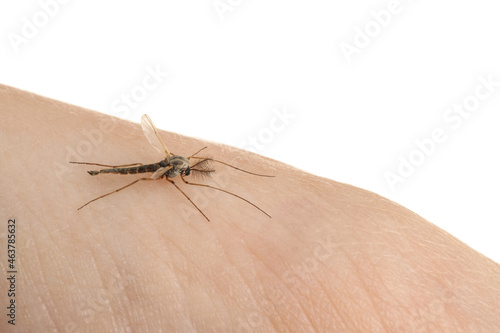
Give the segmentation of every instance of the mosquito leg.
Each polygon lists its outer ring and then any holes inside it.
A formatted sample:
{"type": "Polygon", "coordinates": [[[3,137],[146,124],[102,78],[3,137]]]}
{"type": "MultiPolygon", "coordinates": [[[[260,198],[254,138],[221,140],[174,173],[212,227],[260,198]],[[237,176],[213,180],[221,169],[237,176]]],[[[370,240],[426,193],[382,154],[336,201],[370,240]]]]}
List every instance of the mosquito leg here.
{"type": "Polygon", "coordinates": [[[127,185],[108,193],[104,195],[98,197],[88,202],[79,208],[77,209],[79,210],[91,203],[97,200],[105,197],[120,191],[126,188],[131,186],[140,181],[154,180],[156,179],[146,178],[140,178],[127,185]]]}
{"type": "Polygon", "coordinates": [[[209,185],[205,184],[193,183],[186,181],[182,175],[180,175],[180,176],[184,183],[188,184],[189,185],[200,186],[215,189],[224,192],[240,199],[248,203],[256,208],[266,215],[271,218],[271,216],[263,210],[248,200],[240,196],[223,189],[219,188],[209,185]]]}
{"type": "Polygon", "coordinates": [[[188,159],[191,157],[195,157],[193,156],[199,153],[199,152],[209,147],[207,146],[204,147],[200,149],[195,153],[188,157],[188,159]]]}
{"type": "Polygon", "coordinates": [[[267,177],[276,177],[273,175],[267,175],[254,173],[240,168],[234,166],[228,163],[208,157],[199,157],[191,156],[191,158],[202,159],[206,159],[219,163],[223,164],[237,170],[250,174],[258,176],[267,177]]]}
{"type": "Polygon", "coordinates": [[[202,212],[200,208],[198,208],[194,202],[190,199],[190,197],[177,186],[174,181],[167,178],[164,178],[171,183],[185,196],[198,211],[206,218],[209,223],[210,221],[206,215],[202,212]]]}
{"type": "Polygon", "coordinates": [[[90,165],[100,166],[105,167],[115,168],[128,167],[137,166],[141,166],[144,164],[140,163],[137,163],[121,165],[117,165],[115,166],[111,165],[107,165],[95,163],[83,162],[76,162],[70,161],[69,163],[77,164],[90,165]]]}

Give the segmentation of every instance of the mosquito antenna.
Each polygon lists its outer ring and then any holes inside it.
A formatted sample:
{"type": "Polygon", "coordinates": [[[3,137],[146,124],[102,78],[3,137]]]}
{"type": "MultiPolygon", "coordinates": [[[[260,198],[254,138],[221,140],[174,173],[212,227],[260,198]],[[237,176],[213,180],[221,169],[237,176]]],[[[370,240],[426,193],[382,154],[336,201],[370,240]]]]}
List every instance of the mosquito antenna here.
{"type": "Polygon", "coordinates": [[[212,175],[215,171],[212,167],[212,161],[209,157],[208,159],[204,159],[197,162],[190,166],[191,175],[196,179],[203,179],[212,175]]]}
{"type": "Polygon", "coordinates": [[[212,162],[212,158],[210,157],[208,157],[195,163],[191,166],[190,167],[191,169],[195,168],[199,168],[204,170],[208,170],[210,162],[212,162]]]}
{"type": "Polygon", "coordinates": [[[205,184],[193,183],[186,181],[182,175],[181,173],[180,176],[184,183],[191,185],[205,187],[214,189],[229,194],[242,200],[248,203],[256,208],[270,218],[271,218],[271,216],[259,207],[248,200],[240,196],[226,190],[220,188],[205,184]]]}

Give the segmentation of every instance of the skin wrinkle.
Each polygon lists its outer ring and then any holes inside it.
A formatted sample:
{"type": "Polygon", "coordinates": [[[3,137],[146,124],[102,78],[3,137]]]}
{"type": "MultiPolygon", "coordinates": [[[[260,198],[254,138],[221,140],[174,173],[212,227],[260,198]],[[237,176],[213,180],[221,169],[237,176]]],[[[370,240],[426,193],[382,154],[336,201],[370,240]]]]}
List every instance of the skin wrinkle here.
{"type": "MultiPolygon", "coordinates": [[[[247,234],[248,235],[256,238],[263,244],[265,244],[266,243],[264,239],[257,233],[253,233],[251,234],[247,231],[243,230],[240,226],[236,225],[233,227],[237,230],[243,235],[247,234]]],[[[253,251],[247,243],[243,237],[241,239],[241,243],[243,243],[243,244],[255,258],[258,258],[261,263],[262,261],[261,259],[260,261],[260,256],[253,251]]],[[[284,258],[280,257],[280,260],[284,260],[284,258]]]]}
{"type": "MultiPolygon", "coordinates": [[[[327,289],[318,277],[314,276],[315,279],[318,284],[321,288],[323,292],[325,297],[327,298],[330,303],[330,306],[333,308],[337,315],[336,317],[340,320],[342,325],[344,329],[348,329],[344,319],[339,311],[339,309],[330,295],[328,294],[327,289]]],[[[324,266],[327,266],[322,263],[320,263],[324,266]]],[[[336,274],[332,274],[332,275],[337,276],[336,274]]]]}
{"type": "MultiPolygon", "coordinates": [[[[246,240],[242,239],[242,242],[247,249],[248,249],[249,253],[255,257],[255,258],[259,258],[259,256],[252,251],[252,250],[245,241],[246,240]]],[[[278,315],[282,320],[283,324],[284,322],[286,326],[289,327],[287,320],[284,318],[278,313],[278,315]]],[[[261,308],[260,307],[261,302],[256,302],[255,300],[255,304],[257,308],[261,308]]],[[[260,259],[259,260],[263,266],[266,266],[260,259]]],[[[264,294],[264,299],[265,297],[268,301],[270,297],[266,297],[264,294]]],[[[269,302],[274,305],[273,306],[275,305],[273,301],[269,302]]],[[[239,227],[238,229],[241,231],[242,231],[239,227]]],[[[271,273],[277,274],[271,271],[271,273]]],[[[268,267],[265,268],[268,269],[270,271],[268,267]]],[[[248,281],[247,284],[248,285],[249,285],[248,281]]]]}
{"type": "MultiPolygon", "coordinates": [[[[275,305],[271,298],[268,295],[265,290],[261,287],[258,291],[259,291],[259,300],[254,298],[253,304],[257,310],[256,312],[261,316],[267,312],[262,306],[262,299],[264,300],[273,306],[273,312],[268,314],[268,318],[263,317],[262,322],[268,322],[277,332],[279,327],[275,317],[275,316],[279,316],[281,323],[285,325],[286,327],[290,328],[288,323],[276,310],[275,305]]],[[[257,292],[252,292],[251,284],[247,281],[244,281],[249,289],[250,293],[254,294],[257,292]]],[[[257,273],[255,273],[255,280],[259,280],[257,273]]],[[[246,243],[244,247],[248,247],[246,243]]],[[[242,240],[244,244],[244,240],[242,240]]]]}
{"type": "MultiPolygon", "coordinates": [[[[231,265],[238,274],[240,278],[245,284],[247,288],[245,289],[249,292],[247,293],[252,296],[252,300],[254,304],[258,304],[257,300],[247,279],[245,279],[245,275],[238,267],[238,266],[235,261],[233,261],[229,255],[228,251],[226,250],[220,237],[215,236],[224,252],[225,255],[231,265]]],[[[235,227],[239,230],[242,230],[237,227],[235,227]]],[[[242,241],[244,242],[243,238],[242,241]]]]}
{"type": "MultiPolygon", "coordinates": [[[[274,309],[275,309],[277,315],[283,320],[280,321],[290,329],[290,327],[287,322],[277,310],[275,305],[274,302],[270,301],[270,304],[272,304],[274,309]]],[[[250,248],[244,238],[241,238],[241,241],[246,248],[252,253],[250,248]]],[[[241,227],[237,225],[235,225],[235,229],[239,231],[243,236],[245,233],[241,227]]],[[[269,319],[269,321],[273,326],[277,326],[277,325],[274,321],[274,320],[269,319]]],[[[259,308],[260,303],[255,301],[255,305],[259,308]]],[[[255,258],[259,258],[259,256],[255,254],[253,254],[255,258]]],[[[268,297],[264,297],[268,300],[270,300],[270,298],[268,297]]],[[[247,286],[250,285],[246,281],[247,286]]],[[[252,234],[252,236],[257,236],[254,234],[252,234]]],[[[275,330],[278,331],[278,330],[279,329],[275,330]]],[[[261,311],[264,312],[266,311],[261,311]]]]}
{"type": "MultiPolygon", "coordinates": [[[[297,298],[295,294],[285,282],[282,277],[268,266],[268,265],[264,264],[262,260],[260,260],[269,272],[273,273],[279,279],[296,301],[296,304],[300,306],[302,312],[311,325],[312,327],[314,322],[310,317],[306,311],[301,301],[297,298]]],[[[252,249],[247,246],[247,248],[252,255],[257,258],[258,258],[258,256],[252,249]]]]}
{"type": "MultiPolygon", "coordinates": [[[[46,286],[46,290],[49,295],[49,300],[45,297],[40,288],[35,288],[36,293],[45,305],[44,307],[51,323],[54,327],[60,331],[58,327],[57,321],[55,320],[54,315],[50,309],[54,309],[54,304],[53,300],[50,296],[50,289],[46,281],[45,276],[46,272],[42,269],[38,270],[41,272],[39,276],[42,281],[42,288],[44,284],[46,286]]],[[[36,261],[41,268],[42,264],[37,246],[36,238],[33,238],[34,245],[35,251],[36,261]]]]}
{"type": "MultiPolygon", "coordinates": [[[[339,244],[339,250],[345,255],[346,259],[350,262],[351,266],[355,272],[354,275],[358,277],[358,281],[363,288],[365,296],[367,296],[373,306],[372,309],[374,309],[378,316],[379,320],[380,321],[376,321],[383,326],[386,331],[388,328],[384,323],[380,322],[383,316],[378,312],[377,307],[378,302],[375,301],[374,297],[369,292],[370,289],[363,280],[363,270],[361,270],[354,259],[343,248],[348,246],[356,249],[360,252],[356,254],[359,256],[365,257],[365,251],[359,251],[360,248],[366,248],[366,246],[370,244],[375,245],[379,244],[386,245],[386,243],[378,241],[371,241],[369,242],[356,240],[345,244],[339,244]]],[[[359,325],[359,323],[352,326],[353,328],[359,325]]],[[[351,322],[355,323],[355,320],[351,318],[351,322]]]]}
{"type": "MultiPolygon", "coordinates": [[[[402,308],[406,309],[406,312],[408,312],[408,307],[406,306],[402,308]]],[[[374,274],[378,274],[376,272],[376,270],[372,270],[376,273],[374,274]]],[[[395,297],[394,299],[398,300],[396,299],[399,299],[395,297]]],[[[419,246],[420,246],[420,244],[416,245],[419,246]]],[[[429,274],[431,273],[430,271],[429,274]]],[[[381,257],[380,259],[382,259],[381,257]]]]}
{"type": "MultiPolygon", "coordinates": [[[[252,251],[244,239],[242,238],[241,240],[244,245],[248,250],[255,258],[259,258],[259,256],[252,252],[252,251]]],[[[285,325],[290,329],[291,329],[289,325],[287,320],[284,318],[282,316],[277,310],[276,313],[281,319],[281,322],[285,325]]],[[[276,307],[274,302],[268,297],[266,293],[263,293],[261,296],[267,300],[270,304],[272,304],[274,309],[276,310],[276,307]]],[[[269,318],[268,320],[275,328],[276,326],[276,331],[279,331],[275,322],[269,318]]],[[[260,308],[260,306],[262,302],[257,302],[254,297],[254,303],[257,308],[260,308]]],[[[245,282],[250,289],[250,293],[251,291],[250,285],[249,283],[245,281],[245,282]]],[[[242,228],[237,227],[237,229],[243,232],[242,228]]],[[[266,265],[260,260],[259,260],[264,267],[266,265]]],[[[265,313],[265,309],[260,312],[265,313]]]]}
{"type": "Polygon", "coordinates": [[[222,239],[215,234],[215,236],[223,252],[229,263],[234,270],[239,276],[240,278],[245,284],[247,288],[247,294],[251,296],[252,296],[252,300],[254,304],[257,304],[257,301],[250,285],[246,279],[245,280],[243,272],[239,270],[236,264],[231,258],[228,253],[223,244],[225,244],[220,240],[222,239]]]}
{"type": "MultiPolygon", "coordinates": [[[[78,293],[79,295],[78,288],[79,290],[77,283],[76,285],[77,280],[75,275],[75,280],[74,278],[75,283],[76,293],[78,293]]],[[[74,316],[70,322],[70,325],[76,325],[76,322],[73,320],[75,319],[74,316]]],[[[73,264],[73,262],[72,262],[66,266],[72,270],[73,273],[73,269],[71,268],[71,264],[73,264]]],[[[76,318],[81,317],[81,313],[77,313],[77,314],[76,318]]],[[[75,307],[79,310],[81,310],[81,306],[79,306],[75,307]]],[[[84,301],[81,302],[83,302],[88,300],[88,298],[86,297],[84,297],[84,301]]],[[[71,237],[71,235],[68,235],[68,237],[71,237]]],[[[78,269],[78,268],[79,267],[75,268],[78,269]]],[[[65,329],[67,328],[65,327],[64,327],[65,329]]],[[[59,230],[61,230],[60,228],[59,230]]]]}
{"type": "MultiPolygon", "coordinates": [[[[180,304],[186,312],[186,315],[184,316],[185,322],[190,326],[188,327],[193,328],[191,319],[189,319],[193,317],[193,313],[189,314],[189,308],[185,304],[187,299],[186,296],[185,287],[183,288],[180,282],[179,277],[174,274],[170,274],[175,280],[179,290],[182,290],[182,294],[184,297],[184,302],[180,304]]],[[[179,254],[183,256],[186,261],[190,261],[189,257],[184,254],[176,242],[172,239],[170,239],[170,244],[176,249],[179,254]]],[[[180,273],[187,279],[189,279],[189,273],[185,272],[178,268],[175,268],[171,265],[163,264],[174,272],[175,271],[180,273]]],[[[156,254],[159,263],[163,262],[163,258],[156,254]]],[[[165,234],[160,232],[160,235],[164,238],[168,239],[165,234]]],[[[153,253],[155,252],[151,251],[153,253]]],[[[190,263],[193,264],[193,262],[190,263]]]]}
{"type": "MultiPolygon", "coordinates": [[[[357,326],[354,320],[349,316],[341,311],[340,308],[333,299],[329,298],[331,299],[331,304],[334,308],[335,309],[342,324],[346,327],[355,327],[357,326]],[[347,323],[348,321],[350,324],[349,326],[347,323]]],[[[342,250],[342,244],[336,242],[341,253],[343,253],[346,259],[348,259],[352,266],[353,263],[349,259],[346,254],[346,252],[342,250]]],[[[341,282],[341,277],[337,274],[333,273],[337,280],[341,282]]],[[[342,286],[338,287],[340,288],[336,288],[336,290],[340,290],[342,286]]]]}
{"type": "MultiPolygon", "coordinates": [[[[391,262],[391,264],[401,259],[401,255],[391,254],[386,254],[388,255],[384,255],[384,257],[378,257],[376,261],[374,261],[370,259],[368,259],[373,269],[374,269],[380,266],[378,263],[382,261],[382,260],[391,262]],[[396,259],[392,261],[391,260],[391,259],[396,259]]],[[[375,271],[376,276],[380,279],[379,280],[383,282],[386,279],[382,278],[382,277],[380,273],[376,272],[375,271]]],[[[386,284],[384,286],[388,293],[389,293],[394,296],[397,296],[393,293],[391,293],[391,291],[386,284]]],[[[398,302],[398,305],[399,303],[402,307],[402,303],[398,302]]],[[[407,266],[403,267],[407,269],[407,266]]]]}
{"type": "MultiPolygon", "coordinates": [[[[340,308],[334,300],[330,298],[331,300],[331,304],[334,308],[338,315],[338,317],[343,325],[347,328],[350,327],[356,327],[355,323],[354,322],[350,316],[346,316],[345,313],[342,312],[340,308]],[[347,324],[349,321],[350,325],[347,324]]],[[[340,275],[335,271],[331,271],[328,275],[332,275],[335,277],[336,281],[342,281],[342,279],[340,275]]],[[[343,244],[338,239],[334,240],[335,244],[337,244],[337,248],[342,249],[343,244]]],[[[345,285],[341,285],[334,289],[337,291],[339,291],[345,288],[345,285]]],[[[324,262],[323,263],[323,267],[327,268],[324,262]]],[[[340,252],[345,254],[345,252],[341,251],[340,252]]],[[[339,294],[335,294],[336,297],[339,294]]],[[[327,269],[325,269],[326,273],[327,269]]]]}
{"type": "MultiPolygon", "coordinates": [[[[67,257],[63,255],[62,257],[66,262],[65,268],[66,266],[71,275],[74,279],[76,282],[76,275],[74,270],[70,264],[70,262],[67,258],[67,257]]],[[[63,323],[62,326],[64,326],[63,323]]]]}
{"type": "MultiPolygon", "coordinates": [[[[346,302],[348,301],[341,300],[344,302],[337,302],[342,304],[336,305],[338,309],[339,316],[342,320],[342,324],[343,323],[349,328],[354,328],[358,327],[356,322],[346,311],[341,309],[346,308],[346,304],[351,310],[351,305],[346,302]],[[348,326],[347,323],[351,323],[348,326]]],[[[338,281],[340,281],[344,282],[343,284],[339,285],[336,289],[337,294],[335,295],[337,299],[338,298],[340,297],[342,290],[347,289],[350,287],[348,284],[349,281],[338,276],[338,281]]]]}
{"type": "MultiPolygon", "coordinates": [[[[328,295],[325,288],[324,288],[323,284],[319,282],[319,278],[316,275],[312,274],[312,278],[320,287],[320,288],[323,292],[323,296],[325,296],[330,303],[331,304],[333,304],[333,302],[331,298],[328,295]]],[[[316,329],[321,326],[319,322],[315,324],[316,329]]],[[[331,320],[331,318],[326,318],[325,323],[326,321],[327,320],[331,320]]],[[[334,309],[336,308],[332,306],[334,309]]],[[[322,329],[327,329],[325,328],[324,328],[322,329]]]]}
{"type": "MultiPolygon", "coordinates": [[[[128,311],[124,311],[120,310],[120,298],[116,295],[112,293],[112,299],[108,299],[108,303],[111,309],[111,312],[114,312],[116,317],[121,318],[127,320],[127,328],[132,327],[132,318],[128,315],[133,315],[128,311]],[[112,301],[115,301],[116,306],[112,306],[112,301]]],[[[116,269],[117,270],[113,270],[120,275],[118,263],[121,261],[113,257],[112,251],[100,245],[100,249],[103,249],[107,254],[107,258],[112,261],[116,269]]],[[[128,304],[132,304],[132,298],[129,291],[128,292],[129,288],[127,288],[128,283],[124,285],[124,291],[122,295],[127,301],[128,299],[128,304]]],[[[101,242],[98,244],[112,244],[119,243],[120,239],[116,239],[116,242],[114,241],[109,242],[104,239],[102,230],[96,234],[101,238],[101,242]]],[[[101,277],[102,285],[102,290],[109,291],[109,286],[105,284],[104,280],[101,277]]],[[[107,268],[102,271],[106,272],[110,271],[107,266],[108,265],[104,266],[100,266],[107,268]]],[[[97,267],[97,258],[94,252],[93,254],[94,258],[97,267]]],[[[98,215],[102,215],[101,211],[98,215]]],[[[140,242],[140,238],[136,239],[140,242]]],[[[114,278],[112,274],[110,275],[114,278]]],[[[114,324],[118,327],[116,323],[114,324]]]]}
{"type": "MultiPolygon", "coordinates": [[[[112,254],[111,251],[107,250],[108,256],[114,265],[114,269],[113,271],[117,273],[120,277],[121,276],[118,264],[118,260],[115,259],[112,254]]],[[[127,304],[131,304],[132,302],[131,296],[127,291],[126,284],[124,287],[125,293],[123,293],[123,297],[124,296],[126,301],[128,301],[127,304]]],[[[115,313],[117,313],[117,315],[123,316],[122,313],[129,313],[128,311],[119,310],[120,309],[116,308],[115,313]]],[[[129,328],[132,327],[132,320],[133,319],[128,316],[125,318],[129,321],[127,323],[129,328]]],[[[112,292],[112,297],[120,306],[119,298],[118,296],[113,293],[112,292]]],[[[108,291],[109,291],[110,287],[109,285],[103,285],[103,288],[108,291]]],[[[111,306],[111,299],[109,302],[111,306]]],[[[113,274],[110,275],[114,278],[113,274]]]]}
{"type": "MultiPolygon", "coordinates": [[[[369,262],[372,267],[372,278],[374,277],[378,278],[379,283],[380,282],[379,286],[381,286],[378,292],[382,294],[384,288],[386,294],[392,295],[392,297],[389,297],[399,306],[393,307],[387,307],[390,308],[395,308],[399,310],[404,310],[405,315],[409,315],[408,306],[400,301],[398,300],[401,298],[396,297],[396,296],[388,287],[384,282],[385,280],[381,275],[376,269],[376,266],[368,256],[367,259],[368,263],[369,262]]],[[[402,258],[394,256],[393,257],[398,259],[399,261],[402,258]]],[[[387,257],[384,257],[385,261],[387,260],[387,257]]],[[[393,316],[389,317],[392,318],[393,316]]],[[[382,260],[382,258],[379,259],[382,260]]]]}
{"type": "MultiPolygon", "coordinates": [[[[394,297],[390,297],[397,306],[395,307],[387,307],[390,308],[395,308],[399,310],[399,311],[403,310],[407,316],[408,314],[409,316],[409,312],[406,305],[399,301],[399,300],[394,294],[388,287],[381,275],[377,272],[376,267],[370,259],[371,258],[367,257],[367,261],[371,264],[373,274],[370,277],[375,278],[376,282],[379,282],[378,285],[380,289],[379,294],[385,293],[390,295],[394,297]]],[[[384,301],[387,305],[387,301],[388,297],[384,297],[384,301]]],[[[394,316],[390,316],[392,320],[394,316]]]]}
{"type": "MultiPolygon", "coordinates": [[[[217,279],[213,279],[211,276],[207,275],[204,275],[211,281],[211,285],[213,285],[219,293],[219,294],[223,295],[224,293],[224,289],[217,283],[217,279]]],[[[228,303],[225,298],[221,298],[220,303],[224,304],[228,304],[228,303]]]]}
{"type": "MultiPolygon", "coordinates": [[[[191,267],[195,267],[194,268],[200,275],[204,275],[208,277],[209,279],[213,281],[214,280],[209,277],[211,276],[206,275],[207,273],[199,267],[197,267],[196,263],[190,259],[190,257],[186,255],[183,251],[175,242],[176,241],[172,241],[172,243],[179,253],[184,257],[186,261],[190,262],[192,264],[191,267]]],[[[195,316],[192,312],[190,316],[188,315],[187,317],[189,321],[190,325],[196,325],[196,321],[193,321],[193,318],[195,318],[195,316]]],[[[217,286],[217,288],[222,295],[223,290],[221,289],[217,286]]],[[[188,292],[184,291],[184,295],[186,296],[188,292]]],[[[189,278],[187,272],[185,276],[189,278]]],[[[186,286],[184,289],[185,290],[186,286]]]]}
{"type": "MultiPolygon", "coordinates": [[[[59,321],[54,318],[60,318],[55,302],[52,300],[57,299],[51,295],[55,293],[51,291],[49,286],[46,282],[46,279],[42,279],[44,284],[47,286],[47,292],[49,296],[50,302],[52,306],[48,307],[46,303],[46,309],[54,309],[54,311],[48,310],[48,313],[52,320],[55,327],[59,330],[58,326],[62,325],[58,325],[59,321]]],[[[52,241],[53,247],[52,245],[50,249],[57,248],[59,253],[61,254],[60,258],[64,261],[66,258],[60,248],[59,243],[55,241],[56,239],[55,235],[52,235],[47,228],[42,223],[41,227],[44,229],[48,239],[52,241]]],[[[69,267],[67,259],[66,264],[61,266],[69,267]]],[[[44,273],[41,278],[47,277],[44,273]]],[[[56,285],[57,290],[59,290],[60,286],[56,285]]],[[[39,255],[37,258],[40,259],[39,255]]],[[[43,193],[42,191],[38,193],[43,193]]]]}
{"type": "MultiPolygon", "coordinates": [[[[421,254],[424,253],[428,253],[427,248],[424,243],[417,242],[412,243],[417,247],[417,252],[421,254]]],[[[437,260],[440,259],[432,255],[426,255],[427,260],[429,261],[435,266],[441,265],[441,263],[437,260]]],[[[426,267],[423,266],[419,269],[423,272],[428,276],[434,277],[435,273],[433,269],[426,267]]]]}
{"type": "Polygon", "coordinates": [[[364,282],[364,278],[359,267],[349,254],[341,249],[340,250],[345,254],[346,258],[351,264],[354,270],[354,272],[357,277],[360,284],[360,288],[361,286],[365,292],[364,294],[368,299],[372,305],[373,312],[377,315],[377,323],[381,325],[384,329],[385,331],[390,332],[389,327],[386,326],[382,316],[377,308],[377,304],[375,301],[373,296],[371,295],[366,283],[364,282]]]}
{"type": "MultiPolygon", "coordinates": [[[[319,280],[314,273],[307,273],[309,274],[313,276],[313,277],[321,288],[323,290],[324,294],[330,302],[330,303],[334,309],[338,309],[334,306],[334,303],[330,296],[329,297],[327,291],[326,293],[326,289],[319,281],[319,280]]],[[[319,263],[321,264],[324,266],[325,266],[324,263],[319,263]]],[[[297,241],[299,237],[296,237],[297,241]]],[[[296,233],[295,235],[297,236],[296,233]]],[[[250,248],[249,250],[251,251],[250,248]]],[[[339,315],[338,311],[337,312],[339,315]]],[[[255,256],[257,256],[256,254],[255,256]]],[[[283,282],[284,284],[284,281],[283,282]]]]}
{"type": "MultiPolygon", "coordinates": [[[[170,244],[168,245],[172,245],[177,251],[182,257],[183,255],[184,260],[192,265],[195,263],[189,259],[186,255],[181,249],[174,239],[171,239],[167,237],[162,233],[161,232],[162,237],[169,240],[170,244]]],[[[186,271],[178,267],[174,269],[173,263],[172,266],[168,266],[170,267],[177,272],[181,273],[186,279],[189,279],[189,273],[186,271]]],[[[159,257],[158,258],[160,261],[164,258],[159,257]]]]}
{"type": "MultiPolygon", "coordinates": [[[[332,300],[333,295],[329,297],[331,304],[337,315],[336,317],[340,322],[336,325],[338,325],[337,329],[349,330],[350,327],[356,327],[355,323],[350,316],[346,316],[341,309],[341,306],[337,304],[337,303],[333,298],[332,300]]],[[[328,318],[324,321],[329,324],[329,322],[333,320],[329,318],[328,318]]],[[[340,290],[336,287],[336,291],[340,290]]],[[[338,294],[337,295],[336,293],[335,298],[337,298],[338,294]]],[[[328,327],[324,327],[325,330],[328,327]]]]}
{"type": "MultiPolygon", "coordinates": [[[[98,274],[97,275],[100,282],[100,286],[97,287],[97,291],[99,292],[103,289],[105,289],[105,285],[101,270],[99,268],[99,258],[95,255],[95,250],[103,249],[103,246],[99,246],[99,248],[94,249],[93,247],[88,249],[93,259],[92,262],[95,269],[93,271],[98,274]]],[[[109,299],[108,300],[106,295],[106,300],[105,304],[99,304],[99,308],[105,306],[106,304],[108,305],[112,305],[109,303],[111,303],[109,299]]],[[[112,313],[118,314],[115,309],[114,309],[110,306],[109,306],[111,314],[112,313]]],[[[94,300],[96,300],[98,296],[94,293],[94,300]]],[[[107,251],[107,248],[103,250],[107,251]]],[[[108,251],[108,255],[109,257],[109,253],[108,251]]],[[[100,266],[103,267],[105,266],[100,266]]],[[[106,271],[105,269],[104,272],[106,271]]]]}
{"type": "MultiPolygon", "coordinates": [[[[296,242],[300,242],[301,237],[295,232],[293,232],[288,234],[292,235],[296,236],[295,237],[296,242]]],[[[325,289],[322,284],[318,284],[322,287],[322,289],[325,293],[325,294],[330,301],[333,306],[333,301],[327,294],[325,289]]],[[[252,234],[252,236],[258,238],[262,243],[266,243],[265,242],[262,237],[261,237],[257,234],[252,234]]],[[[259,256],[252,251],[247,244],[247,248],[249,248],[249,252],[250,251],[258,258],[259,256]]],[[[318,281],[318,280],[313,273],[308,273],[311,275],[318,281]]],[[[269,270],[269,267],[266,268],[269,270]]],[[[246,243],[245,244],[246,246],[246,243]]],[[[283,282],[284,284],[284,281],[283,282]]]]}

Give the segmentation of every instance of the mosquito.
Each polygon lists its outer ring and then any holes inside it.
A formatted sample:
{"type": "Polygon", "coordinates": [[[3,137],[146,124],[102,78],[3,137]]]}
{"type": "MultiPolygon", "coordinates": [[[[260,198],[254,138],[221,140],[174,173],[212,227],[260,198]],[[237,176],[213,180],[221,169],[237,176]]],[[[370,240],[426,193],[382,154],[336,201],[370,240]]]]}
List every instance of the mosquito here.
{"type": "Polygon", "coordinates": [[[140,178],[120,188],[91,200],[77,209],[79,210],[97,200],[118,192],[135,184],[141,181],[147,181],[158,180],[163,178],[169,182],[186,197],[189,202],[200,212],[207,221],[211,221],[196,204],[191,199],[172,179],[179,175],[184,184],[195,186],[206,187],[226,193],[242,200],[253,206],[267,216],[272,217],[252,202],[236,194],[220,188],[206,184],[189,182],[184,178],[192,174],[198,174],[202,176],[210,176],[215,170],[211,168],[213,162],[222,164],[242,172],[257,176],[266,177],[274,177],[274,176],[259,174],[244,170],[225,162],[208,157],[201,157],[195,156],[208,147],[203,147],[187,158],[183,156],[170,153],[157,129],[148,115],[144,114],[141,119],[141,124],[144,134],[151,145],[159,152],[165,155],[164,159],[156,163],[147,164],[137,163],[116,166],[85,162],[76,162],[72,161],[69,163],[108,167],[105,169],[90,171],[86,171],[92,176],[109,173],[116,174],[124,174],[153,173],[150,177],[140,178]]]}

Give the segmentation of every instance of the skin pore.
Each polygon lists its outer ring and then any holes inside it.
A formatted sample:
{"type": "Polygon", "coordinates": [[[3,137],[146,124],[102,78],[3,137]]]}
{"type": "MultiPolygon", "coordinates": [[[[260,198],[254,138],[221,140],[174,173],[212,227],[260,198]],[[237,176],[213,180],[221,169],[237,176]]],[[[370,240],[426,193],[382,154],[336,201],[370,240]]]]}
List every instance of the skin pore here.
{"type": "MultiPolygon", "coordinates": [[[[87,171],[100,168],[67,163],[72,160],[107,164],[154,163],[162,159],[146,140],[139,125],[5,86],[0,86],[0,150],[3,175],[0,190],[0,213],[3,222],[15,218],[17,258],[16,328],[22,331],[59,332],[276,332],[500,332],[500,266],[409,210],[372,192],[305,173],[290,166],[238,149],[162,131],[161,135],[172,153],[189,156],[202,147],[209,146],[200,156],[209,155],[249,171],[277,176],[273,178],[252,176],[216,163],[213,178],[185,180],[216,186],[246,198],[273,217],[268,217],[247,203],[222,192],[184,184],[179,177],[172,179],[212,221],[207,221],[174,186],[165,180],[143,181],[76,211],[86,202],[149,174],[88,176],[87,171]]],[[[0,281],[1,304],[6,314],[8,281],[4,277],[0,281]]],[[[6,249],[7,223],[0,232],[0,243],[6,249]]],[[[9,271],[5,253],[0,263],[3,272],[9,271]]],[[[12,329],[3,315],[0,331],[12,329]]]]}

